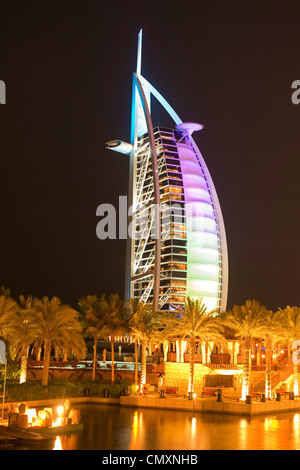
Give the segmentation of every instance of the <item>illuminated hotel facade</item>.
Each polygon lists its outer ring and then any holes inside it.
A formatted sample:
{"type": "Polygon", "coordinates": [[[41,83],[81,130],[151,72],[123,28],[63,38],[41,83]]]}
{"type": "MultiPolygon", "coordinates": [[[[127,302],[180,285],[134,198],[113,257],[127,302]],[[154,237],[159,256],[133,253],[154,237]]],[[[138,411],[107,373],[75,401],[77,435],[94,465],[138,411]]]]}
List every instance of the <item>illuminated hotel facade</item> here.
{"type": "Polygon", "coordinates": [[[140,30],[138,43],[137,68],[133,76],[131,128],[130,144],[120,141],[111,141],[106,144],[107,148],[127,154],[130,160],[128,206],[129,210],[131,231],[127,241],[126,276],[126,298],[137,298],[142,302],[152,304],[155,310],[173,310],[184,304],[186,297],[197,298],[202,297],[208,311],[226,311],[228,283],[228,262],[226,236],[222,214],[217,194],[211,177],[205,162],[192,136],[193,132],[201,130],[203,126],[195,123],[183,122],[165,99],[141,74],[141,58],[142,34],[140,30]],[[171,128],[162,126],[153,127],[151,116],[151,100],[153,96],[170,115],[175,124],[171,128]]]}

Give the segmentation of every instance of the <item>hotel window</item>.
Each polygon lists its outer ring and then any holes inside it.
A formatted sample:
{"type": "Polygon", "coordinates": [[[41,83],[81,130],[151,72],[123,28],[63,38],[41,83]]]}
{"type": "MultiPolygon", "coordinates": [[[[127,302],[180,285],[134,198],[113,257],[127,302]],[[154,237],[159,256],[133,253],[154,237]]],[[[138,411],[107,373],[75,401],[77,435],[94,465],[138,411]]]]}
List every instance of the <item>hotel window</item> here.
{"type": "Polygon", "coordinates": [[[169,186],[169,191],[173,193],[183,193],[183,189],[184,188],[180,187],[169,186]]]}

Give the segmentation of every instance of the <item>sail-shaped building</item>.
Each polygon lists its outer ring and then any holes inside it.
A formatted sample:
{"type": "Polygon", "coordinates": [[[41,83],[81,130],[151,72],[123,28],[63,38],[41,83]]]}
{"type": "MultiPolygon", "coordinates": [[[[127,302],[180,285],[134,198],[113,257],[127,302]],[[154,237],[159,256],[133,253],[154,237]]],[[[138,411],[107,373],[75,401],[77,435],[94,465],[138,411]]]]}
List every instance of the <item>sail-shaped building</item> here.
{"type": "Polygon", "coordinates": [[[130,227],[127,243],[126,276],[126,298],[136,298],[145,303],[152,303],[155,310],[173,310],[184,304],[186,297],[197,298],[202,297],[208,311],[220,312],[226,310],[228,283],[228,262],[226,236],[222,214],[217,194],[211,177],[205,162],[193,138],[193,133],[202,129],[203,125],[192,122],[183,122],[163,96],[141,75],[142,30],[138,38],[137,64],[136,71],[133,75],[130,143],[117,140],[106,143],[107,148],[126,154],[130,160],[128,204],[130,227]],[[167,112],[174,124],[166,128],[163,122],[154,127],[151,116],[151,102],[155,98],[167,112]]]}

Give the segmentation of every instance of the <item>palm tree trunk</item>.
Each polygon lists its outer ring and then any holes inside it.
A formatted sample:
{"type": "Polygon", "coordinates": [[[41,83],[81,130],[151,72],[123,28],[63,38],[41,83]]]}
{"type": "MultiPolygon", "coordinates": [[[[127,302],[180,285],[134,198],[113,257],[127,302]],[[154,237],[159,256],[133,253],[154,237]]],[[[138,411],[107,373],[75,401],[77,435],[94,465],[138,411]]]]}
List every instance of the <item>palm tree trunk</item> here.
{"type": "Polygon", "coordinates": [[[135,341],[135,383],[137,386],[138,382],[138,354],[137,341],[135,341]]]}
{"type": "Polygon", "coordinates": [[[189,374],[188,393],[191,396],[193,394],[194,390],[194,371],[195,351],[195,337],[193,336],[191,336],[190,341],[190,357],[189,374]]]}
{"type": "Polygon", "coordinates": [[[298,396],[299,394],[298,376],[298,366],[297,364],[293,364],[293,391],[295,396],[298,396]]]}
{"type": "MultiPolygon", "coordinates": [[[[298,361],[299,363],[298,356],[298,350],[297,345],[296,347],[292,347],[294,346],[294,342],[292,343],[291,354],[291,358],[293,366],[292,365],[293,373],[293,391],[295,396],[298,396],[299,394],[298,374],[298,361]]],[[[297,340],[297,342],[296,344],[299,342],[297,340]]]]}
{"type": "Polygon", "coordinates": [[[249,393],[250,371],[251,348],[251,340],[250,336],[245,338],[244,347],[244,353],[243,372],[242,395],[241,399],[246,401],[246,397],[249,393]]]}
{"type": "Polygon", "coordinates": [[[36,355],[36,360],[38,361],[42,360],[40,359],[41,357],[41,348],[38,348],[36,355]]]}
{"type": "Polygon", "coordinates": [[[97,337],[95,337],[94,340],[93,362],[92,379],[92,381],[95,381],[96,366],[97,350],[97,337]]]}
{"type": "Polygon", "coordinates": [[[142,386],[146,384],[146,344],[147,344],[146,340],[141,340],[141,368],[140,385],[141,389],[142,387],[142,386]]]}
{"type": "Polygon", "coordinates": [[[28,353],[28,349],[29,348],[25,347],[22,353],[21,360],[21,365],[20,378],[20,382],[18,383],[26,383],[27,375],[27,369],[28,353]]]}
{"type": "Polygon", "coordinates": [[[111,383],[115,382],[114,381],[114,347],[115,337],[113,337],[115,336],[111,337],[111,364],[112,368],[111,375],[111,383]]]}
{"type": "Polygon", "coordinates": [[[257,348],[257,352],[256,361],[257,366],[260,366],[261,364],[261,349],[262,345],[261,340],[259,340],[257,348]]]}
{"type": "Polygon", "coordinates": [[[50,340],[46,340],[44,344],[44,359],[42,375],[42,385],[44,386],[48,385],[49,364],[50,362],[51,344],[50,340]]]}
{"type": "Polygon", "coordinates": [[[271,398],[271,373],[272,355],[272,351],[271,342],[269,338],[266,338],[266,362],[265,381],[265,392],[266,398],[272,399],[271,398]]]}

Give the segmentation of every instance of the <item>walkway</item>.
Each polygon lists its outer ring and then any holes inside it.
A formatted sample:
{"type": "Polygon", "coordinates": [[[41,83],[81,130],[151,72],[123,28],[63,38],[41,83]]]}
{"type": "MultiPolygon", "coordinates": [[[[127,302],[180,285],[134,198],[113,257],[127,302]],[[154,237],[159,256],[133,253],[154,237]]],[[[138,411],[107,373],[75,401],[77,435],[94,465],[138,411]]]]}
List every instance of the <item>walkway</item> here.
{"type": "Polygon", "coordinates": [[[276,412],[300,411],[300,399],[278,401],[274,400],[268,400],[265,402],[255,402],[248,404],[240,401],[223,398],[221,402],[217,401],[216,397],[212,398],[202,398],[191,400],[181,397],[171,397],[161,398],[154,396],[148,396],[144,397],[136,396],[122,396],[119,403],[123,406],[178,410],[195,411],[239,415],[257,415],[268,414],[276,412]]]}
{"type": "MultiPolygon", "coordinates": [[[[218,402],[216,397],[210,398],[197,398],[192,400],[182,397],[168,396],[165,398],[160,398],[156,395],[140,396],[129,395],[118,398],[86,397],[69,398],[72,405],[88,403],[94,404],[115,405],[120,405],[125,407],[146,408],[170,410],[180,410],[237,415],[246,415],[251,416],[278,413],[276,412],[300,411],[300,397],[293,400],[285,399],[281,401],[271,400],[265,402],[254,402],[250,404],[235,400],[223,398],[222,402],[218,402]]],[[[63,404],[66,398],[61,399],[49,399],[26,402],[28,407],[34,407],[57,406],[63,404]]],[[[6,414],[13,406],[17,406],[19,403],[5,403],[6,414]]],[[[0,420],[0,424],[7,425],[7,419],[0,420]]]]}

